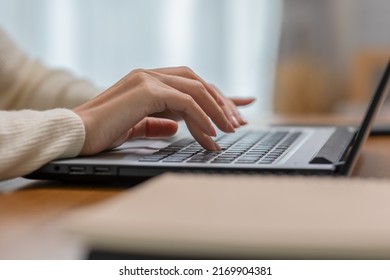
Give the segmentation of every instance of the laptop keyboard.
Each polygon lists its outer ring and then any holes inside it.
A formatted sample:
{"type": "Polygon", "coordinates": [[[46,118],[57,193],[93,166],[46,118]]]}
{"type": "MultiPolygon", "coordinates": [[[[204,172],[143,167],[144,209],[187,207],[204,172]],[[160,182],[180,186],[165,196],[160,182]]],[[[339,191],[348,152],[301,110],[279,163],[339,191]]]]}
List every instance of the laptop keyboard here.
{"type": "Polygon", "coordinates": [[[152,163],[156,162],[171,163],[202,163],[245,164],[270,164],[276,161],[294,142],[302,132],[293,132],[283,131],[271,132],[253,131],[251,132],[237,132],[233,134],[225,134],[216,140],[222,151],[209,151],[205,150],[194,140],[189,138],[180,140],[152,154],[142,157],[138,162],[148,162],[152,163]]]}

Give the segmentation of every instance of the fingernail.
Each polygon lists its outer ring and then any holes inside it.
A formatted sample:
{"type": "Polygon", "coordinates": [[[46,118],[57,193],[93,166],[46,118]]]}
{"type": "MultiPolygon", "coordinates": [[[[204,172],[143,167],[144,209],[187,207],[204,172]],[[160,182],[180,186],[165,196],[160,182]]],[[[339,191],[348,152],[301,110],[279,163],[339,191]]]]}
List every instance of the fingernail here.
{"type": "Polygon", "coordinates": [[[240,125],[236,117],[232,115],[231,117],[233,124],[235,127],[236,128],[238,128],[240,125]]]}
{"type": "Polygon", "coordinates": [[[213,137],[217,136],[216,130],[215,130],[213,126],[210,126],[210,136],[215,136],[213,137]]]}
{"type": "Polygon", "coordinates": [[[215,146],[216,144],[211,137],[209,137],[209,141],[207,141],[207,144],[205,144],[204,148],[209,151],[213,151],[216,150],[217,147],[215,146]]]}
{"type": "Polygon", "coordinates": [[[249,122],[244,118],[241,116],[243,115],[239,115],[239,117],[244,124],[247,124],[249,122]]]}
{"type": "Polygon", "coordinates": [[[235,129],[233,125],[229,122],[226,123],[228,124],[227,127],[226,131],[231,133],[235,132],[235,129]]]}
{"type": "Polygon", "coordinates": [[[221,149],[221,148],[218,144],[214,142],[215,149],[216,151],[220,151],[221,149]]]}

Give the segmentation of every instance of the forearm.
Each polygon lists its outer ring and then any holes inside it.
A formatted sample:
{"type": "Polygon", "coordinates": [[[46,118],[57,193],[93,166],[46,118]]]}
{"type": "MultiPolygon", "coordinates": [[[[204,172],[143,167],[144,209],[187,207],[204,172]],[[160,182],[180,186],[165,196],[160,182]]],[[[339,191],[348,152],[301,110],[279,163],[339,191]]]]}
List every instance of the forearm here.
{"type": "Polygon", "coordinates": [[[20,97],[13,105],[12,109],[17,110],[24,109],[45,110],[55,108],[73,108],[89,100],[98,95],[99,90],[86,80],[76,78],[69,72],[62,70],[51,70],[47,68],[39,62],[33,62],[29,75],[24,81],[24,85],[16,95],[20,97]]]}
{"type": "Polygon", "coordinates": [[[29,110],[5,112],[0,110],[0,180],[25,175],[37,169],[46,163],[57,158],[72,157],[78,155],[83,146],[85,137],[84,125],[79,117],[70,110],[64,109],[56,109],[41,112],[29,110]]]}

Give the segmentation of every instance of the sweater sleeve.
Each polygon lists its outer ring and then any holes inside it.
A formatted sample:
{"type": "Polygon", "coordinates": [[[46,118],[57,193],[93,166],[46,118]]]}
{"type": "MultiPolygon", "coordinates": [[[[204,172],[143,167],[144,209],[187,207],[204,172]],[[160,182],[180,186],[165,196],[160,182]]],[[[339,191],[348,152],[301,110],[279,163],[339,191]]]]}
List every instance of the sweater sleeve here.
{"type": "Polygon", "coordinates": [[[73,157],[79,154],[83,146],[85,138],[85,132],[83,124],[81,120],[73,111],[66,109],[52,109],[54,110],[40,111],[27,110],[15,111],[0,111],[0,180],[2,180],[25,175],[37,169],[46,163],[54,159],[59,158],[73,157]]]}
{"type": "Polygon", "coordinates": [[[86,80],[76,78],[66,71],[57,69],[49,69],[43,65],[38,61],[33,60],[17,47],[0,27],[0,110],[18,110],[25,109],[44,110],[61,107],[62,108],[72,108],[96,96],[100,91],[86,80]]]}
{"type": "Polygon", "coordinates": [[[4,31],[0,27],[0,180],[25,175],[37,169],[53,159],[77,156],[81,151],[85,138],[84,126],[81,120],[73,111],[66,109],[53,109],[56,108],[72,108],[92,98],[100,91],[87,81],[73,77],[70,73],[60,70],[50,70],[39,62],[30,58],[13,43],[4,31]]]}

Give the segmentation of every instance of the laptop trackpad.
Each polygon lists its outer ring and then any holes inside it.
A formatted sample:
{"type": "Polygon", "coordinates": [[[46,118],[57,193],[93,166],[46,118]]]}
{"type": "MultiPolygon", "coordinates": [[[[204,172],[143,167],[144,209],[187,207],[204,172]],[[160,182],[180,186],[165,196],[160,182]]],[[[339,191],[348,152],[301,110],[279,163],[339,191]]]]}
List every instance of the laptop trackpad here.
{"type": "Polygon", "coordinates": [[[174,138],[156,139],[137,139],[126,142],[122,145],[118,147],[114,150],[103,154],[107,156],[113,155],[115,158],[119,156],[124,159],[129,160],[136,160],[141,157],[146,155],[151,154],[167,146],[178,139],[175,136],[174,138]]]}

